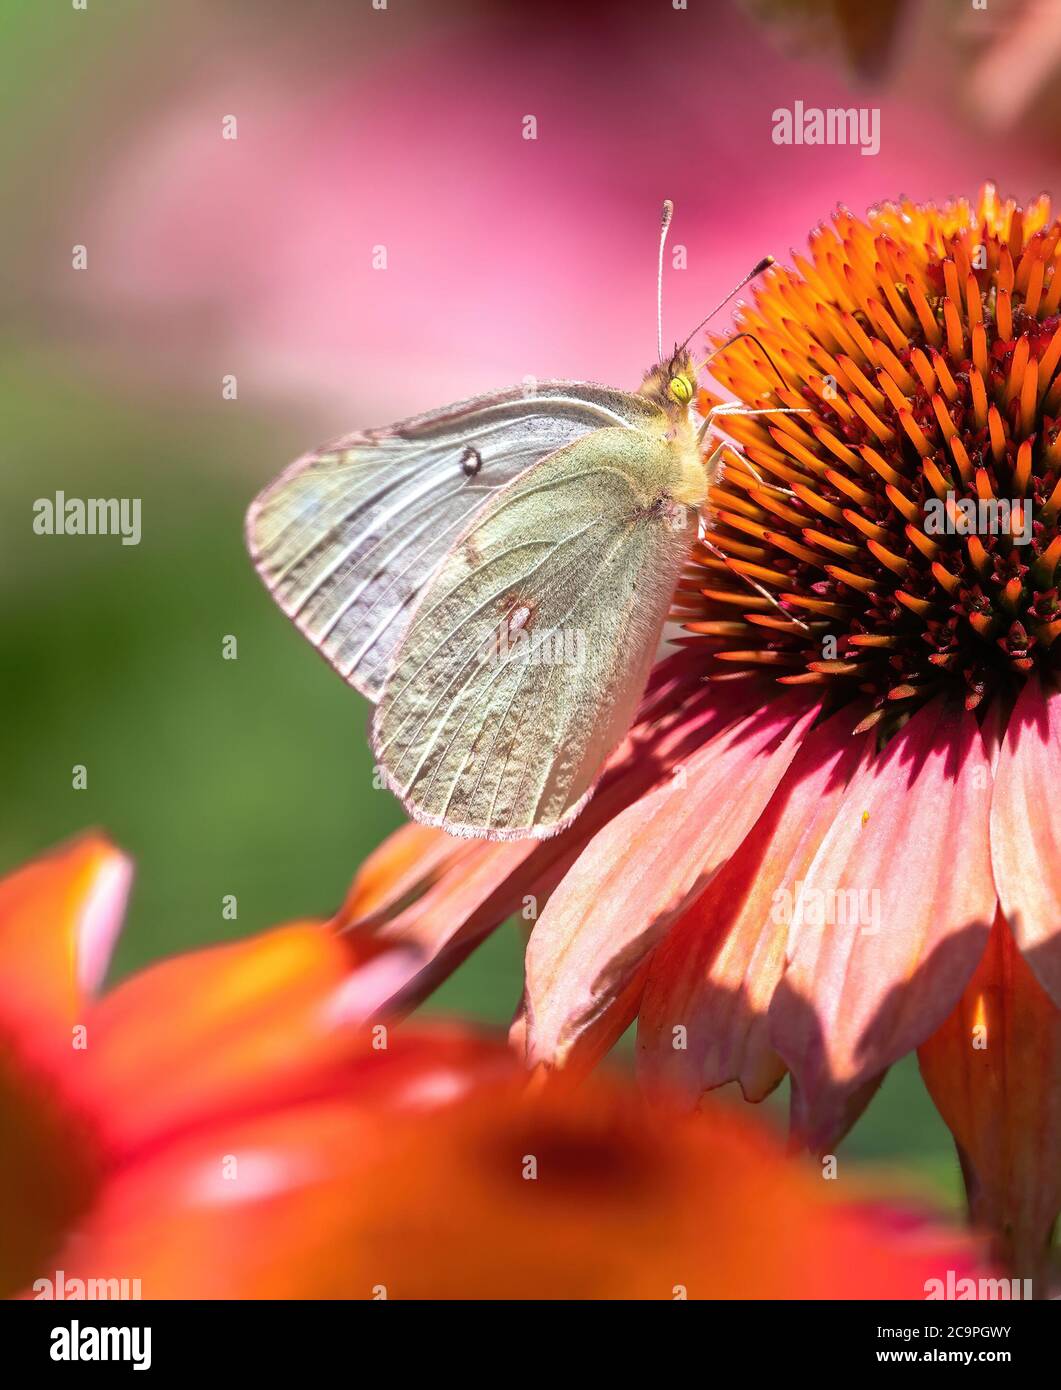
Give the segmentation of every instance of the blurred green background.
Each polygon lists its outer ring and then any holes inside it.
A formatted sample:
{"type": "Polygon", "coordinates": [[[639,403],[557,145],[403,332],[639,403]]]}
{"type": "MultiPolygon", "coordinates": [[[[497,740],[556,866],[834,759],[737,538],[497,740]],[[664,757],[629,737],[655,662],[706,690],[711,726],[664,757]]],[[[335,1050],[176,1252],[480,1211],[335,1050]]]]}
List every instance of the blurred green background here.
{"type": "MultiPolygon", "coordinates": [[[[101,827],[136,858],[137,878],[113,979],[155,957],[335,909],[360,861],[402,818],[395,800],[373,787],[365,704],[341,683],[274,608],[250,567],[242,543],[242,514],[257,488],[306,447],[342,428],[377,422],[363,403],[271,389],[266,372],[242,371],[239,400],[222,400],[220,374],[262,346],[262,329],[234,330],[246,302],[187,304],[107,300],[121,261],[115,253],[98,297],[73,289],[68,250],[93,225],[89,271],[100,256],[99,229],[121,214],[110,204],[89,216],[124,137],[142,131],[156,105],[170,99],[195,107],[204,8],[192,5],[172,33],[144,5],[91,3],[87,14],[4,0],[5,43],[0,46],[0,139],[13,224],[0,275],[6,310],[0,350],[3,462],[0,471],[0,581],[3,597],[3,707],[0,722],[0,868],[6,869],[88,826],[101,827]],[[38,537],[31,530],[33,501],[61,490],[70,495],[142,499],[143,543],[125,548],[114,538],[38,537]],[[222,919],[222,897],[238,897],[238,920],[222,919]],[[73,790],[72,768],[87,766],[88,788],[73,790]],[[222,659],[223,638],[237,638],[238,660],[222,659]]],[[[842,1151],[887,1185],[904,1183],[956,1202],[960,1184],[951,1144],[909,1061],[895,1069],[842,1151]]],[[[509,923],[425,1007],[507,1024],[520,994],[521,936],[509,923]]],[[[214,67],[237,49],[239,27],[234,22],[207,47],[214,67]]],[[[338,7],[313,3],[298,10],[335,25],[338,7]]],[[[254,12],[280,26],[293,10],[266,4],[254,12]]],[[[786,1100],[781,1093],[767,1107],[781,1118],[786,1100]]],[[[233,3],[230,22],[252,8],[233,3]]],[[[178,272],[162,261],[160,281],[178,272]]],[[[629,1064],[629,1038],[616,1057],[629,1064]]]]}

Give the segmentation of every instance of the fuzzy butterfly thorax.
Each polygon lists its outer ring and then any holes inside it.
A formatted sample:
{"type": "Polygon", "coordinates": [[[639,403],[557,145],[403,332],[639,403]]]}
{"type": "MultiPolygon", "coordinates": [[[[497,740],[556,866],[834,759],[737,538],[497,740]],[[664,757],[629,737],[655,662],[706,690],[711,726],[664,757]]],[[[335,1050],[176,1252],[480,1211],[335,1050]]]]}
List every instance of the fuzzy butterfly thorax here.
{"type": "Polygon", "coordinates": [[[651,401],[663,413],[666,423],[666,437],[672,446],[678,466],[678,475],[669,491],[669,498],[682,506],[698,510],[706,500],[708,481],[701,457],[696,433],[690,417],[691,404],[696,395],[697,383],[691,355],[687,349],[675,347],[671,358],[646,371],[638,393],[651,401]]]}

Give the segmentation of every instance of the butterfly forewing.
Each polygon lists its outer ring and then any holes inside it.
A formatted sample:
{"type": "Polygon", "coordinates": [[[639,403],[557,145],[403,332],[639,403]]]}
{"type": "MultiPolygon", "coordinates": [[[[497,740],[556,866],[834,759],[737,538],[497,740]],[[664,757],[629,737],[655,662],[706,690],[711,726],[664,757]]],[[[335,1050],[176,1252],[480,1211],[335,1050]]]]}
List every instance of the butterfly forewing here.
{"type": "Polygon", "coordinates": [[[549,454],[603,427],[636,428],[651,416],[651,407],[640,397],[585,383],[552,382],[478,398],[383,429],[353,434],[298,460],[257,497],[247,516],[247,538],[254,564],[282,609],[349,682],[373,700],[378,699],[388,667],[406,631],[417,596],[479,508],[506,485],[549,454]]]}
{"type": "Polygon", "coordinates": [[[603,428],[546,457],[491,499],[469,526],[423,591],[376,710],[374,737],[377,759],[412,816],[456,833],[497,838],[552,835],[580,810],[607,755],[625,734],[648,673],[672,595],[694,532],[689,511],[671,499],[679,465],[657,417],[654,429],[603,428]]]}

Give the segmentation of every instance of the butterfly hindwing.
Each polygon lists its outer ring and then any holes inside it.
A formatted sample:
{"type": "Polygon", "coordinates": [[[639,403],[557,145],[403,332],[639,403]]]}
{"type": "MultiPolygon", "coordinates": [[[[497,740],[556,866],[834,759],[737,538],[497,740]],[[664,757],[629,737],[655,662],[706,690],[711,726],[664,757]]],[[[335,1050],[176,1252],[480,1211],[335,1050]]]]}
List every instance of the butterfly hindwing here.
{"type": "Polygon", "coordinates": [[[586,383],[548,381],[529,391],[518,388],[475,399],[383,429],[350,435],[297,461],[257,497],[247,516],[247,540],[255,566],[282,609],[350,684],[372,699],[378,699],[386,672],[407,628],[415,599],[479,507],[543,457],[604,426],[632,428],[644,422],[651,410],[642,398],[586,383]]]}
{"type": "Polygon", "coordinates": [[[681,464],[657,417],[652,428],[603,427],[545,457],[486,503],[425,587],[386,682],[374,722],[374,747],[389,782],[414,817],[456,833],[497,838],[552,835],[577,814],[608,754],[624,736],[643,688],[679,574],[695,531],[690,510],[672,499],[680,484],[681,464]]]}

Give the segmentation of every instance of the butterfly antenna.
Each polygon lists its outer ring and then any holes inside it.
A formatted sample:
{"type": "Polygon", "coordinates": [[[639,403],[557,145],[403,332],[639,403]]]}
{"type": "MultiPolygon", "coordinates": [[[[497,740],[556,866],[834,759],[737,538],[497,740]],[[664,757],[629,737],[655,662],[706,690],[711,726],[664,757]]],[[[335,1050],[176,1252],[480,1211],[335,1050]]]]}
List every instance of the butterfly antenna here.
{"type": "Polygon", "coordinates": [[[660,238],[659,245],[657,281],[657,343],[659,364],[663,364],[662,333],[662,301],[663,279],[663,259],[666,242],[674,208],[673,202],[668,198],[662,205],[660,238]]]}
{"type": "Polygon", "coordinates": [[[684,350],[692,339],[709,321],[718,312],[747,284],[775,263],[774,258],[769,255],[760,260],[702,320],[692,331],[683,342],[679,351],[684,350]]]}
{"type": "Polygon", "coordinates": [[[734,335],[712,351],[704,360],[696,365],[696,373],[701,370],[717,356],[742,339],[748,339],[755,343],[763,354],[778,378],[782,388],[786,388],[788,384],[770,354],[757,336],[749,331],[743,330],[734,335]]]}

